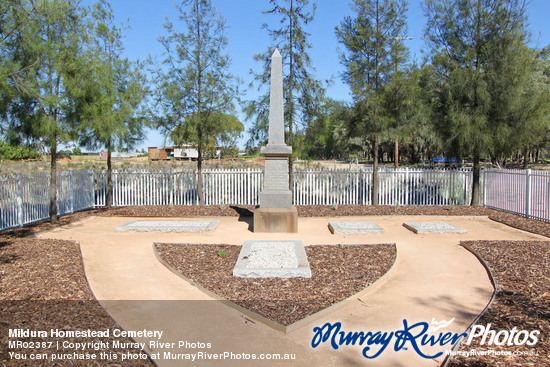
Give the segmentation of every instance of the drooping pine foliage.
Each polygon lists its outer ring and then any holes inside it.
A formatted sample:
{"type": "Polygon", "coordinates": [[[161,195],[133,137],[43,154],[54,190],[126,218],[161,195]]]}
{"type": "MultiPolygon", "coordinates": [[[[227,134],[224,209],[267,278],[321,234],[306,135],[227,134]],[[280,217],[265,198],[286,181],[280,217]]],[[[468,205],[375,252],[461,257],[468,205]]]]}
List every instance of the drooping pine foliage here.
{"type": "Polygon", "coordinates": [[[116,25],[112,8],[108,2],[101,0],[91,6],[90,18],[88,24],[89,36],[87,40],[86,59],[85,67],[81,72],[87,75],[86,83],[75,99],[77,106],[77,119],[81,121],[78,132],[80,143],[92,149],[103,148],[107,150],[108,188],[106,198],[106,206],[111,206],[112,184],[112,170],[111,153],[117,149],[133,147],[137,143],[143,140],[144,134],[145,118],[140,106],[147,93],[144,76],[139,72],[139,64],[122,56],[123,49],[121,29],[116,25]]]}
{"type": "MultiPolygon", "coordinates": [[[[311,45],[308,39],[310,35],[306,30],[307,25],[314,20],[316,4],[307,0],[270,0],[271,9],[263,13],[278,17],[278,27],[274,27],[264,24],[264,28],[268,31],[272,43],[265,52],[255,55],[255,60],[262,63],[261,72],[254,74],[254,80],[257,84],[259,90],[269,85],[271,61],[271,56],[275,49],[278,48],[283,58],[283,81],[285,101],[284,105],[285,123],[288,130],[286,141],[288,145],[295,146],[294,157],[299,150],[299,144],[295,144],[295,136],[298,131],[306,128],[316,115],[322,102],[325,91],[322,83],[315,78],[309,51],[311,45]]],[[[269,103],[269,89],[265,88],[257,100],[245,102],[244,110],[247,118],[254,122],[249,131],[251,138],[247,145],[253,145],[267,140],[268,113],[269,103]]],[[[289,187],[292,188],[293,176],[293,161],[292,157],[289,161],[289,187]]]]}
{"type": "Polygon", "coordinates": [[[341,61],[345,68],[344,79],[350,86],[354,101],[354,107],[353,117],[349,122],[349,130],[350,136],[367,136],[373,140],[374,171],[373,176],[372,202],[375,206],[378,202],[378,161],[380,142],[391,130],[391,115],[387,110],[385,88],[393,79],[397,87],[396,67],[399,63],[399,54],[406,55],[402,44],[396,41],[406,29],[406,19],[407,3],[403,0],[354,0],[352,7],[355,15],[346,17],[336,29],[336,34],[344,49],[341,54],[341,61]]]}
{"type": "MultiPolygon", "coordinates": [[[[225,21],[209,0],[184,0],[177,7],[183,31],[179,31],[180,27],[169,21],[164,25],[168,35],[159,39],[165,50],[162,67],[157,68],[157,93],[156,98],[157,124],[175,144],[192,143],[198,151],[197,169],[201,172],[204,153],[208,147],[216,144],[218,139],[227,134],[226,127],[236,128],[229,133],[238,136],[242,130],[241,124],[225,123],[233,121],[220,118],[233,110],[233,104],[238,94],[233,77],[229,72],[230,58],[224,52],[227,43],[225,21]]],[[[199,172],[198,195],[202,204],[202,176],[199,172]]]]}
{"type": "Polygon", "coordinates": [[[497,155],[510,148],[515,148],[513,135],[522,135],[524,130],[521,126],[529,114],[533,113],[532,107],[524,106],[528,82],[532,73],[533,58],[525,47],[526,35],[524,21],[525,3],[521,0],[426,0],[425,5],[427,20],[426,36],[432,49],[433,61],[439,82],[435,108],[437,120],[436,128],[449,151],[459,156],[473,156],[474,173],[472,205],[479,205],[480,160],[482,155],[497,155]]]}
{"type": "Polygon", "coordinates": [[[12,44],[11,64],[17,66],[12,80],[17,91],[10,105],[9,129],[11,136],[28,142],[38,141],[48,147],[51,157],[50,201],[50,221],[57,221],[56,180],[56,162],[58,145],[74,139],[77,126],[79,122],[75,117],[75,109],[74,96],[82,86],[85,75],[80,72],[84,63],[83,55],[85,46],[83,20],[84,12],[74,0],[45,0],[37,2],[22,2],[16,5],[11,16],[15,17],[16,34],[17,44],[12,44]]]}

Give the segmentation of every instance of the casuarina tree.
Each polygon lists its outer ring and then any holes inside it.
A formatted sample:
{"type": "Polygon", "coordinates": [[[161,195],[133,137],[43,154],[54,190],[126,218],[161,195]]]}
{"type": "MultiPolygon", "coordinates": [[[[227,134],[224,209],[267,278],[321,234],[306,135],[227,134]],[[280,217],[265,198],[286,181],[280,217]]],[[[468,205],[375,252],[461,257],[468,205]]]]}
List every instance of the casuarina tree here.
{"type": "Polygon", "coordinates": [[[399,54],[394,47],[403,47],[402,43],[396,43],[395,38],[402,34],[406,25],[407,2],[403,0],[354,0],[352,4],[353,16],[346,17],[336,29],[336,35],[344,48],[341,54],[341,62],[345,67],[344,80],[350,85],[354,101],[354,116],[348,130],[351,136],[369,136],[373,141],[373,171],[372,204],[378,205],[378,166],[380,141],[389,130],[391,119],[385,108],[384,93],[384,88],[391,80],[396,71],[396,58],[399,54]]]}
{"type": "Polygon", "coordinates": [[[143,139],[143,130],[145,126],[145,119],[140,107],[147,93],[144,77],[139,70],[139,64],[121,56],[123,51],[121,30],[115,23],[112,8],[108,2],[102,0],[91,6],[91,18],[89,24],[89,35],[85,68],[81,71],[88,74],[87,82],[77,101],[78,106],[77,111],[80,121],[79,136],[81,144],[91,148],[104,147],[107,152],[107,182],[106,207],[111,206],[113,186],[111,153],[114,149],[127,148],[131,147],[143,139]]]}
{"type": "MultiPolygon", "coordinates": [[[[264,26],[272,40],[272,45],[263,53],[255,55],[255,59],[262,63],[262,71],[253,75],[259,89],[268,85],[270,77],[271,56],[275,48],[279,49],[283,59],[285,112],[285,122],[288,129],[286,143],[292,147],[295,133],[300,126],[306,127],[316,116],[324,94],[324,89],[319,81],[314,78],[314,71],[308,51],[311,47],[308,41],[309,35],[306,31],[306,26],[313,21],[316,5],[308,0],[270,0],[270,9],[263,14],[276,16],[279,21],[277,27],[264,26]]],[[[247,102],[244,109],[248,119],[253,119],[254,123],[250,131],[253,140],[266,140],[269,100],[269,88],[265,88],[266,93],[261,95],[257,100],[247,102]]],[[[292,191],[293,173],[292,157],[289,161],[289,186],[292,191]]]]}
{"type": "Polygon", "coordinates": [[[177,7],[181,25],[176,25],[168,20],[164,26],[168,35],[159,39],[165,50],[161,64],[157,69],[157,87],[156,102],[157,124],[176,144],[191,143],[198,150],[198,192],[199,202],[203,204],[202,165],[206,148],[214,143],[219,136],[225,133],[224,127],[235,125],[222,123],[220,119],[227,113],[232,111],[237,92],[233,76],[229,73],[230,58],[224,52],[227,42],[225,21],[209,0],[183,0],[177,7]]]}
{"type": "Polygon", "coordinates": [[[75,109],[74,96],[82,86],[85,76],[81,71],[83,63],[84,44],[83,11],[74,0],[45,0],[38,2],[30,2],[24,5],[23,20],[18,31],[22,33],[18,41],[16,52],[12,54],[14,64],[25,67],[25,71],[17,75],[18,91],[10,109],[10,130],[28,140],[35,140],[48,147],[51,158],[50,203],[50,218],[52,222],[57,221],[57,195],[56,191],[57,169],[57,152],[59,143],[65,143],[75,138],[75,132],[79,121],[75,117],[75,109]]]}
{"type": "Polygon", "coordinates": [[[428,19],[425,33],[432,50],[433,62],[439,81],[436,109],[437,122],[436,127],[449,152],[464,156],[471,156],[473,160],[473,174],[472,205],[479,205],[480,193],[480,162],[482,155],[490,154],[495,148],[497,141],[507,134],[511,129],[520,134],[518,119],[510,117],[519,115],[506,96],[522,92],[516,88],[523,88],[524,83],[517,84],[509,82],[518,78],[517,72],[529,72],[529,68],[515,70],[511,65],[502,65],[502,60],[512,60],[514,55],[525,41],[524,9],[525,5],[524,0],[425,0],[425,11],[428,19]],[[499,111],[506,112],[504,117],[499,111]]]}

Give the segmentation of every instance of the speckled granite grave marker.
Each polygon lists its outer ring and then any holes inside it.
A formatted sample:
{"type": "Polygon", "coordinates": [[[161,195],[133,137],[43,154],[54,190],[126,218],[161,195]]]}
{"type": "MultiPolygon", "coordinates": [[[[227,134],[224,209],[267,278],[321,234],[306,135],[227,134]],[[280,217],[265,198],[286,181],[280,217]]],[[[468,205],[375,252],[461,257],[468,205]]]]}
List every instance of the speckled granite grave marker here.
{"type": "Polygon", "coordinates": [[[456,226],[450,224],[445,222],[407,222],[402,225],[416,234],[435,234],[458,233],[465,233],[469,232],[466,229],[456,226]]]}
{"type": "Polygon", "coordinates": [[[329,222],[329,230],[334,234],[359,234],[357,235],[366,234],[384,234],[384,229],[373,222],[329,222]]]}
{"type": "Polygon", "coordinates": [[[233,271],[233,276],[253,278],[281,278],[300,277],[311,278],[311,271],[302,241],[295,241],[245,241],[242,247],[236,264],[233,271]]]}
{"type": "Polygon", "coordinates": [[[207,232],[214,231],[220,223],[220,220],[134,220],[115,227],[115,232],[207,232]]]}

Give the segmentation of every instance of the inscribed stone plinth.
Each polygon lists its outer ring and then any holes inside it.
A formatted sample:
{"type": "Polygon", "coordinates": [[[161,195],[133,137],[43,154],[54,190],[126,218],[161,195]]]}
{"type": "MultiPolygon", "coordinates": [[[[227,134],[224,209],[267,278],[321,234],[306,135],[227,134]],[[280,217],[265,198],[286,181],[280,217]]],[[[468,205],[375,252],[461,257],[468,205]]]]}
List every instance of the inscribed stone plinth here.
{"type": "Polygon", "coordinates": [[[292,208],[292,195],[289,189],[288,156],[282,158],[270,156],[269,153],[264,153],[266,156],[264,174],[264,187],[260,194],[260,207],[271,208],[292,208]]]}
{"type": "Polygon", "coordinates": [[[233,276],[253,278],[281,278],[300,277],[311,278],[311,271],[302,241],[245,241],[242,247],[236,264],[233,271],[233,276]]]}
{"type": "Polygon", "coordinates": [[[434,234],[457,233],[465,233],[469,232],[465,229],[445,222],[408,222],[403,224],[403,226],[417,234],[434,234]]]}
{"type": "Polygon", "coordinates": [[[121,232],[207,232],[214,231],[220,223],[220,220],[133,220],[135,221],[130,221],[116,227],[114,231],[121,232]]]}
{"type": "Polygon", "coordinates": [[[329,222],[329,230],[334,234],[384,234],[384,229],[373,222],[329,222]]]}

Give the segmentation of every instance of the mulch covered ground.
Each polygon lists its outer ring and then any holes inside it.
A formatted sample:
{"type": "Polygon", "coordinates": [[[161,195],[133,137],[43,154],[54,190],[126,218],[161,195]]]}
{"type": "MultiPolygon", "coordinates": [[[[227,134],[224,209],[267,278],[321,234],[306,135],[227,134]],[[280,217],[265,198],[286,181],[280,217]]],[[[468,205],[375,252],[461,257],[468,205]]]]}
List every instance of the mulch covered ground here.
{"type": "MultiPolygon", "coordinates": [[[[537,344],[533,346],[524,345],[518,346],[502,345],[480,345],[482,338],[475,338],[470,345],[461,344],[460,351],[465,352],[475,349],[479,351],[493,350],[508,353],[521,353],[526,355],[504,356],[497,356],[490,354],[483,356],[458,356],[453,359],[449,366],[550,366],[550,242],[514,241],[466,241],[462,243],[482,257],[490,269],[496,283],[496,297],[493,303],[477,323],[477,325],[484,325],[491,324],[491,330],[509,330],[515,328],[519,331],[524,330],[530,332],[534,330],[540,331],[537,344]]],[[[517,340],[521,342],[523,337],[517,340]]]]}
{"type": "Polygon", "coordinates": [[[305,247],[312,274],[312,278],[289,278],[285,279],[269,278],[240,278],[231,275],[242,246],[225,245],[156,244],[157,251],[164,261],[189,279],[216,294],[275,322],[286,326],[324,309],[349,297],[366,288],[389,270],[396,258],[396,248],[394,244],[345,246],[323,245],[309,246],[305,247]]]}
{"type": "MultiPolygon", "coordinates": [[[[32,239],[27,236],[79,220],[89,215],[170,216],[252,216],[253,206],[168,206],[164,207],[132,207],[87,211],[62,217],[57,225],[45,222],[0,233],[0,335],[1,339],[0,362],[6,365],[29,365],[28,361],[19,363],[12,361],[6,362],[6,329],[17,327],[38,330],[51,327],[74,329],[97,329],[117,327],[115,322],[108,316],[94,299],[85,280],[78,246],[70,242],[32,239]]],[[[493,329],[541,330],[541,337],[535,348],[538,356],[517,356],[512,359],[501,357],[454,358],[453,365],[486,366],[550,366],[550,357],[548,333],[550,275],[549,243],[499,241],[493,242],[478,241],[467,244],[488,262],[497,281],[496,300],[479,322],[482,326],[492,322],[493,329]]],[[[550,237],[550,224],[512,214],[484,208],[458,207],[433,207],[351,206],[341,205],[337,207],[327,206],[298,206],[299,216],[418,215],[485,215],[496,221],[534,233],[550,237]]],[[[461,350],[469,350],[475,347],[462,344],[461,350]]],[[[512,346],[505,346],[504,350],[513,350],[512,346]]],[[[213,258],[217,259],[217,247],[213,258]]],[[[134,360],[129,366],[138,364],[134,360]]],[[[228,248],[227,257],[232,253],[228,248]]],[[[152,365],[149,361],[141,363],[152,365]]],[[[368,285],[368,280],[361,287],[368,285]]]]}
{"type": "MultiPolygon", "coordinates": [[[[105,366],[109,365],[130,366],[155,366],[150,359],[128,362],[119,362],[123,353],[141,353],[138,349],[121,350],[112,348],[112,329],[122,329],[104,310],[97,301],[90,290],[84,273],[79,245],[71,241],[48,240],[23,237],[25,234],[34,233],[40,228],[52,228],[50,224],[44,223],[34,228],[31,227],[0,233],[0,366],[35,366],[39,365],[58,366],[74,365],[79,366],[105,366]],[[39,342],[89,342],[101,340],[108,343],[110,347],[99,350],[88,348],[79,353],[99,354],[100,351],[118,354],[118,361],[87,361],[72,359],[56,362],[33,361],[29,359],[14,360],[10,359],[9,352],[24,354],[29,358],[31,353],[62,354],[73,354],[76,349],[41,345],[33,345],[29,348],[9,348],[8,340],[17,340],[39,342]],[[111,329],[111,338],[8,338],[8,329],[39,330],[51,331],[49,329],[74,330],[100,330],[111,329]]],[[[63,219],[63,223],[86,216],[84,212],[63,219]]],[[[115,338],[122,342],[133,342],[128,338],[115,338]]]]}

